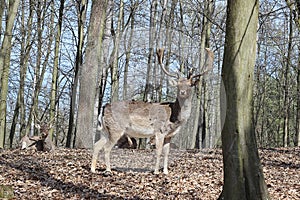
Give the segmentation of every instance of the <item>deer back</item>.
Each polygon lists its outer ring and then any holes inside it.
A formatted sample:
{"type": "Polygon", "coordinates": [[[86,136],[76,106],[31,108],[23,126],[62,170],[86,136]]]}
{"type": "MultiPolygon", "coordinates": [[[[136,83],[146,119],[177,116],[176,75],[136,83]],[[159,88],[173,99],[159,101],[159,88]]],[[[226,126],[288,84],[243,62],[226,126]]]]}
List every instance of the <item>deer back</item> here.
{"type": "Polygon", "coordinates": [[[133,101],[123,101],[121,102],[116,102],[111,104],[107,104],[104,108],[102,120],[103,125],[105,129],[109,132],[119,132],[123,131],[127,134],[136,137],[143,137],[155,134],[155,132],[163,130],[164,126],[170,122],[171,115],[172,111],[169,103],[162,104],[158,103],[154,103],[133,101]]]}

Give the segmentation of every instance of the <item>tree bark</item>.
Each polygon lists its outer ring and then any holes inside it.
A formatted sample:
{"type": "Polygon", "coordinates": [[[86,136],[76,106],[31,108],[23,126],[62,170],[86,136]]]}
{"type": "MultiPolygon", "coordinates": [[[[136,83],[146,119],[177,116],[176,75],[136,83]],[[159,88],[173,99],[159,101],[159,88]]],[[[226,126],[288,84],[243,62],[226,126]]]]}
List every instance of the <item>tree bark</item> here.
{"type": "Polygon", "coordinates": [[[221,91],[221,101],[226,98],[227,105],[222,104],[221,111],[222,115],[226,115],[224,127],[222,131],[222,146],[224,169],[224,184],[222,193],[218,199],[233,200],[256,200],[269,199],[267,190],[258,153],[254,129],[252,121],[253,78],[256,50],[256,35],[258,20],[258,14],[259,0],[228,0],[224,57],[222,71],[222,75],[226,92],[221,91]]]}
{"type": "Polygon", "coordinates": [[[26,24],[24,20],[25,16],[25,7],[23,4],[22,7],[21,21],[22,27],[21,32],[23,33],[21,41],[22,39],[20,50],[22,52],[20,56],[20,78],[19,89],[18,93],[17,100],[14,111],[13,119],[10,131],[10,148],[12,148],[17,125],[19,116],[20,116],[20,123],[19,121],[20,127],[20,138],[22,138],[25,134],[24,132],[26,124],[25,121],[25,110],[24,93],[26,73],[27,72],[28,64],[27,64],[30,54],[30,52],[32,48],[31,42],[32,36],[32,28],[33,12],[31,7],[32,5],[30,2],[30,8],[27,22],[26,24]]]}
{"type": "MultiPolygon", "coordinates": [[[[131,1],[131,11],[129,21],[130,19],[130,31],[128,41],[128,42],[127,46],[125,41],[124,47],[125,51],[125,62],[124,73],[123,92],[123,100],[128,100],[129,96],[128,95],[128,86],[129,88],[128,81],[128,74],[130,61],[132,48],[132,44],[134,32],[135,26],[135,11],[137,8],[137,2],[131,1]]],[[[126,40],[126,38],[124,39],[126,40]]]]}
{"type": "MultiPolygon", "coordinates": [[[[112,21],[112,28],[111,32],[112,32],[116,35],[113,35],[114,46],[113,51],[111,57],[111,64],[110,62],[111,68],[111,102],[114,102],[119,100],[119,82],[120,84],[119,75],[119,50],[120,42],[122,34],[123,16],[124,8],[124,4],[123,0],[121,0],[120,3],[118,18],[116,30],[113,30],[113,19],[112,21]]],[[[113,18],[113,14],[112,17],[113,18]]]]}
{"type": "Polygon", "coordinates": [[[79,92],[79,102],[77,127],[76,140],[75,146],[79,148],[91,148],[93,144],[93,133],[94,113],[94,109],[97,87],[97,79],[98,73],[99,63],[98,59],[94,59],[99,57],[100,49],[102,42],[103,26],[103,14],[106,10],[107,0],[95,0],[92,2],[92,6],[89,26],[85,60],[81,69],[80,85],[79,92]]]}
{"type": "Polygon", "coordinates": [[[291,61],[292,45],[293,32],[292,17],[292,12],[290,12],[289,23],[289,30],[287,55],[285,64],[284,77],[284,114],[283,133],[283,146],[285,147],[289,146],[290,141],[289,134],[289,70],[291,61]]]}
{"type": "Polygon", "coordinates": [[[77,10],[78,14],[78,19],[77,24],[78,22],[78,38],[75,63],[74,79],[73,77],[71,96],[70,110],[69,117],[68,129],[66,145],[67,148],[71,148],[72,137],[74,136],[75,128],[74,129],[75,123],[74,124],[75,114],[75,110],[77,98],[77,93],[79,77],[79,68],[82,64],[83,47],[84,43],[84,24],[86,20],[86,14],[87,4],[86,0],[81,0],[78,4],[77,10]]]}
{"type": "Polygon", "coordinates": [[[157,15],[157,4],[158,4],[157,0],[153,0],[151,3],[150,14],[150,19],[149,38],[149,51],[148,58],[147,71],[146,78],[145,89],[144,93],[143,100],[144,101],[152,100],[151,89],[152,91],[152,79],[151,75],[153,70],[153,59],[154,51],[155,37],[155,33],[157,21],[156,19],[157,15]]]}
{"type": "MultiPolygon", "coordinates": [[[[54,62],[52,74],[51,94],[50,95],[50,121],[53,123],[55,123],[56,111],[57,91],[58,85],[58,80],[59,60],[60,44],[61,36],[62,24],[64,9],[65,0],[60,0],[60,4],[58,22],[56,36],[55,41],[54,58],[54,62]]],[[[49,136],[49,137],[52,141],[53,139],[54,126],[50,125],[49,136]]]]}
{"type": "Polygon", "coordinates": [[[32,105],[30,109],[27,124],[25,130],[25,135],[31,135],[28,133],[34,129],[33,126],[35,122],[34,116],[36,112],[38,112],[37,108],[38,108],[39,95],[42,87],[42,85],[48,64],[49,58],[52,52],[52,44],[54,37],[53,38],[54,32],[54,17],[55,13],[51,13],[50,19],[48,23],[45,23],[45,19],[44,17],[47,10],[48,9],[47,2],[39,2],[35,5],[37,6],[36,10],[37,18],[37,53],[35,67],[35,71],[33,87],[32,101],[32,105]],[[45,41],[43,35],[45,30],[45,24],[49,30],[48,37],[45,41]],[[45,45],[46,49],[42,49],[45,45]]]}
{"type": "Polygon", "coordinates": [[[15,19],[20,1],[21,0],[10,0],[8,6],[8,8],[7,13],[8,13],[5,32],[2,44],[0,51],[0,79],[1,79],[0,83],[1,87],[0,94],[0,149],[5,147],[4,146],[5,141],[6,123],[6,108],[8,89],[8,80],[10,65],[11,48],[12,36],[12,30],[14,25],[15,19]]]}
{"type": "MultiPolygon", "coordinates": [[[[297,99],[296,118],[296,131],[294,141],[295,146],[300,146],[300,52],[298,54],[297,73],[297,99]]],[[[300,1],[297,1],[293,2],[290,0],[286,0],[286,2],[290,10],[291,15],[292,13],[295,14],[294,17],[294,21],[299,32],[300,30],[300,1]]],[[[298,50],[300,51],[300,46],[298,43],[298,50]]]]}
{"type": "MultiPolygon", "coordinates": [[[[194,148],[197,147],[201,149],[203,143],[204,145],[205,141],[201,141],[201,137],[202,138],[205,138],[207,133],[206,128],[207,123],[205,123],[205,122],[207,115],[205,114],[206,110],[205,100],[206,96],[206,91],[203,91],[203,97],[205,98],[202,98],[202,94],[203,84],[203,78],[201,77],[197,85],[196,90],[196,94],[194,98],[196,98],[196,102],[194,118],[194,123],[193,127],[191,144],[190,148],[194,148]],[[197,138],[200,138],[199,142],[200,143],[196,144],[197,133],[201,135],[197,138]],[[202,103],[204,103],[204,107],[202,111],[201,107],[202,103]],[[201,126],[200,130],[199,126],[201,126]],[[201,117],[199,116],[202,115],[201,117]]],[[[200,57],[199,61],[200,71],[204,69],[200,68],[203,67],[205,62],[205,47],[209,47],[209,43],[206,43],[209,41],[210,33],[210,28],[211,22],[210,24],[207,18],[207,17],[211,15],[211,7],[210,3],[211,4],[210,0],[206,0],[204,3],[204,14],[202,20],[202,24],[200,46],[199,51],[200,57]]]]}

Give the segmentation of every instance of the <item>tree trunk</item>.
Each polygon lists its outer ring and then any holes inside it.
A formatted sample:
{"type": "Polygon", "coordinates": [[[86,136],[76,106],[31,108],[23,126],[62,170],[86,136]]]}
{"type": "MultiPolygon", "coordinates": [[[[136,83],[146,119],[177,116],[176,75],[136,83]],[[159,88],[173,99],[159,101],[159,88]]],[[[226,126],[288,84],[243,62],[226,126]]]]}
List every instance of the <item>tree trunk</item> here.
{"type": "MultiPolygon", "coordinates": [[[[196,94],[194,98],[196,98],[196,102],[194,118],[194,122],[192,134],[192,139],[190,145],[192,146],[188,147],[192,149],[196,146],[200,148],[201,150],[202,146],[202,142],[205,142],[200,138],[205,138],[207,133],[206,132],[206,127],[203,125],[206,125],[205,120],[206,115],[205,114],[205,107],[201,113],[201,105],[203,101],[202,94],[203,78],[201,76],[200,79],[197,85],[196,90],[196,94]],[[197,145],[196,142],[197,134],[203,135],[197,138],[201,139],[197,145]],[[204,116],[200,117],[201,114],[204,116]],[[200,130],[199,126],[201,126],[200,130]],[[198,131],[201,130],[200,132],[198,131]]],[[[199,52],[200,50],[200,57],[199,61],[200,71],[204,69],[200,68],[204,66],[205,58],[205,47],[209,47],[207,43],[206,42],[210,40],[206,37],[210,37],[208,30],[210,30],[209,26],[211,25],[208,20],[207,17],[211,15],[210,14],[211,10],[209,9],[211,4],[210,0],[206,0],[204,4],[205,8],[203,17],[202,22],[201,38],[199,52]]],[[[206,92],[204,91],[203,91],[204,94],[206,92]]]]}
{"type": "Polygon", "coordinates": [[[104,17],[103,14],[106,10],[107,0],[94,0],[92,3],[92,7],[91,12],[87,43],[85,59],[81,71],[80,85],[79,92],[79,102],[77,127],[76,140],[75,146],[79,148],[92,148],[93,136],[94,113],[94,109],[97,87],[97,80],[99,64],[98,58],[99,53],[102,42],[103,27],[102,26],[103,22],[102,18],[104,17]]]}
{"type": "Polygon", "coordinates": [[[71,148],[72,137],[73,137],[75,129],[74,127],[75,125],[74,121],[75,117],[75,110],[77,98],[77,93],[79,77],[79,68],[82,64],[83,47],[84,43],[84,24],[86,20],[86,14],[87,4],[86,0],[81,0],[78,4],[77,10],[78,14],[78,22],[77,20],[78,26],[78,38],[75,63],[74,79],[73,77],[71,96],[70,110],[69,117],[68,129],[66,145],[67,148],[71,148]]]}
{"type": "Polygon", "coordinates": [[[292,21],[292,12],[290,12],[289,25],[289,34],[288,43],[287,56],[285,64],[284,79],[284,114],[283,133],[283,146],[285,147],[289,146],[289,70],[291,61],[292,43],[293,34],[292,21]]]}
{"type": "MultiPolygon", "coordinates": [[[[5,8],[5,4],[6,6],[5,0],[0,0],[0,19],[3,19],[3,15],[5,8]]],[[[0,66],[0,78],[1,76],[2,66],[0,66]]],[[[2,30],[2,23],[0,23],[0,30],[2,30]]],[[[0,31],[0,38],[2,38],[2,31],[0,31]]]]}
{"type": "Polygon", "coordinates": [[[37,112],[39,96],[46,71],[48,64],[49,58],[52,52],[52,47],[54,31],[54,17],[55,13],[52,12],[49,22],[45,23],[44,13],[47,11],[48,7],[46,2],[38,2],[36,6],[37,14],[37,53],[35,67],[35,71],[33,87],[32,101],[27,123],[25,131],[25,135],[29,135],[31,129],[33,131],[34,119],[34,113],[37,112]],[[47,25],[47,28],[51,31],[49,31],[47,40],[43,40],[43,34],[46,28],[43,26],[47,25]],[[45,45],[46,49],[42,49],[45,45]]]}
{"type": "Polygon", "coordinates": [[[258,14],[259,0],[228,0],[227,11],[226,31],[224,57],[222,71],[222,75],[224,82],[226,92],[221,91],[221,100],[226,98],[227,105],[222,104],[221,111],[222,115],[226,115],[224,127],[222,131],[222,146],[224,169],[224,184],[222,193],[218,199],[233,200],[264,200],[269,199],[266,185],[265,183],[256,143],[255,133],[252,121],[253,78],[256,52],[256,35],[258,20],[258,14]]]}
{"type": "MultiPolygon", "coordinates": [[[[111,102],[114,102],[119,100],[119,81],[120,83],[119,76],[119,50],[120,42],[122,34],[123,17],[124,9],[124,4],[123,0],[121,0],[120,3],[118,18],[116,30],[113,30],[113,19],[112,21],[112,28],[111,32],[112,32],[116,35],[113,35],[114,46],[111,59],[112,60],[110,64],[111,64],[111,102]]],[[[113,18],[113,14],[112,17],[113,18]]]]}
{"type": "MultiPolygon", "coordinates": [[[[296,119],[296,131],[294,141],[295,146],[300,146],[300,53],[298,53],[297,75],[297,100],[296,119]]],[[[291,2],[291,0],[286,0],[287,4],[288,5],[290,9],[290,13],[296,14],[294,16],[294,21],[299,32],[300,30],[300,1],[291,2]]],[[[298,49],[300,52],[300,46],[298,43],[298,49]]],[[[291,32],[290,34],[292,34],[291,32]]]]}
{"type": "Polygon", "coordinates": [[[151,3],[150,14],[150,20],[149,39],[149,51],[147,69],[146,79],[144,95],[143,97],[143,101],[147,101],[152,100],[151,94],[152,86],[152,79],[151,75],[153,70],[153,59],[154,51],[155,35],[156,27],[157,19],[156,21],[157,13],[157,4],[158,4],[157,0],[153,0],[151,3]]]}
{"type": "Polygon", "coordinates": [[[2,44],[0,51],[0,77],[1,81],[0,82],[1,87],[0,94],[0,149],[5,147],[4,146],[5,141],[6,123],[6,106],[8,90],[8,80],[10,65],[11,46],[12,36],[12,31],[20,0],[17,0],[13,1],[9,1],[7,13],[8,14],[6,23],[6,27],[4,36],[2,44]]]}
{"type": "MultiPolygon", "coordinates": [[[[21,24],[23,25],[20,27],[26,27],[26,29],[21,28],[21,32],[25,34],[22,35],[20,51],[21,52],[20,59],[20,78],[19,89],[18,93],[17,100],[14,111],[13,119],[10,131],[10,148],[12,148],[17,125],[19,116],[20,114],[20,123],[19,121],[20,127],[20,137],[21,139],[24,135],[25,125],[25,108],[24,95],[25,81],[27,69],[28,64],[27,64],[32,47],[31,43],[32,35],[32,27],[33,13],[32,9],[29,10],[29,14],[27,23],[25,24],[24,20],[25,16],[25,6],[22,5],[21,24]]],[[[30,4],[31,8],[32,4],[30,4]]]]}
{"type": "Polygon", "coordinates": [[[296,120],[296,131],[294,144],[299,147],[300,145],[300,46],[298,46],[298,52],[299,50],[298,56],[297,73],[297,103],[296,120]]]}
{"type": "MultiPolygon", "coordinates": [[[[135,17],[136,3],[130,2],[134,5],[131,5],[130,22],[130,31],[128,40],[128,44],[125,43],[125,61],[124,74],[123,91],[123,100],[128,100],[129,96],[128,95],[128,73],[130,61],[132,48],[132,43],[135,25],[135,17]]],[[[126,38],[125,39],[126,41],[126,38]]]]}
{"type": "MultiPolygon", "coordinates": [[[[62,26],[62,21],[63,17],[64,7],[65,0],[60,0],[60,5],[58,21],[56,36],[55,42],[54,57],[54,61],[52,75],[51,93],[50,96],[50,121],[54,123],[55,123],[56,109],[57,92],[58,82],[59,55],[60,49],[60,42],[62,26]]],[[[50,125],[49,136],[52,141],[53,139],[54,126],[50,125]]],[[[54,13],[54,9],[53,7],[53,11],[54,13]]],[[[53,3],[52,4],[54,7],[53,3]]]]}

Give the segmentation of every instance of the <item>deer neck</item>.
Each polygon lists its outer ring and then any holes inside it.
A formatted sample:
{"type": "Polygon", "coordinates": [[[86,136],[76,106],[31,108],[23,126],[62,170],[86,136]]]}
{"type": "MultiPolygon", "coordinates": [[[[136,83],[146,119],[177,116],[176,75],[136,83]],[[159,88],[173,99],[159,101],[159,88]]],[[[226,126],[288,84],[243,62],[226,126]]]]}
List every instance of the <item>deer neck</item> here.
{"type": "Polygon", "coordinates": [[[183,122],[187,121],[190,116],[191,110],[191,97],[187,98],[177,98],[174,105],[174,110],[177,116],[176,115],[177,120],[175,121],[183,122]]]}

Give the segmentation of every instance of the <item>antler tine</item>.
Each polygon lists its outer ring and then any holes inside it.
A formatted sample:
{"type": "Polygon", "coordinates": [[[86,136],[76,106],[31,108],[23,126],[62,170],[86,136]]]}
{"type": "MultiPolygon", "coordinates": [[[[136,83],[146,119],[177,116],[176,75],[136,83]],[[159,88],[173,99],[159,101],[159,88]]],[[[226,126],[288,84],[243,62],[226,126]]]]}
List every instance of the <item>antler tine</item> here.
{"type": "Polygon", "coordinates": [[[160,65],[162,69],[165,74],[171,77],[177,78],[178,79],[180,77],[178,73],[174,74],[171,73],[167,70],[166,69],[163,63],[164,49],[165,48],[159,48],[156,53],[158,57],[158,59],[159,65],[160,65]]]}
{"type": "Polygon", "coordinates": [[[209,63],[207,64],[208,68],[205,71],[199,74],[195,75],[191,75],[190,79],[197,78],[204,75],[210,71],[213,67],[214,54],[209,48],[205,48],[206,53],[207,51],[207,56],[205,60],[205,63],[209,63]]]}

